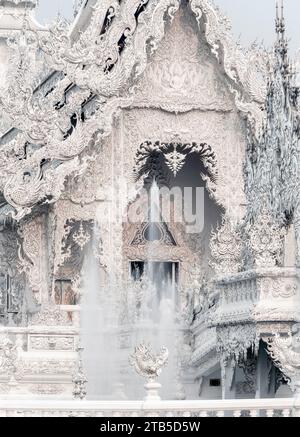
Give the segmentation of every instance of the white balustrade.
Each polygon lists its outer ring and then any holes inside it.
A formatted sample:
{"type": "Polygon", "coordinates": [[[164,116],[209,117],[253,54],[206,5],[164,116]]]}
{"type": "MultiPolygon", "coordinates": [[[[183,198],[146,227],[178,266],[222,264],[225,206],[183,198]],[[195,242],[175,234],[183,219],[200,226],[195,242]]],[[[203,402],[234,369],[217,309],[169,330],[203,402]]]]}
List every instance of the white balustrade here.
{"type": "Polygon", "coordinates": [[[24,416],[47,417],[79,417],[94,416],[101,417],[217,417],[275,417],[279,416],[284,417],[288,417],[296,415],[299,407],[295,398],[288,398],[284,399],[256,399],[214,400],[202,401],[204,400],[186,401],[89,401],[85,400],[81,401],[29,400],[18,400],[4,399],[0,400],[0,417],[20,417],[24,416]]]}
{"type": "Polygon", "coordinates": [[[254,409],[255,410],[251,410],[250,413],[250,417],[258,417],[258,410],[254,409]]]}

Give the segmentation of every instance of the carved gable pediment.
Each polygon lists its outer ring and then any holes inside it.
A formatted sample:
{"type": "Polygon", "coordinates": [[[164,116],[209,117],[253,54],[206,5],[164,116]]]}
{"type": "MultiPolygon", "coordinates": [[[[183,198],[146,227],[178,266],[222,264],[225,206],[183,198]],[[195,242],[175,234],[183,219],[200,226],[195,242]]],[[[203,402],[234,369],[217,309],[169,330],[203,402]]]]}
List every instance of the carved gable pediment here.
{"type": "Polygon", "coordinates": [[[187,111],[193,109],[228,111],[233,108],[232,100],[222,75],[218,71],[216,61],[210,51],[207,43],[203,34],[199,32],[199,28],[194,15],[188,8],[180,8],[171,24],[167,26],[166,33],[157,50],[151,59],[142,78],[138,82],[134,103],[135,106],[158,107],[170,111],[187,111]]]}
{"type": "Polygon", "coordinates": [[[177,245],[174,237],[172,233],[166,223],[161,222],[159,223],[142,223],[138,228],[131,243],[132,246],[146,245],[154,241],[157,241],[164,245],[171,246],[175,246],[177,245]]]}

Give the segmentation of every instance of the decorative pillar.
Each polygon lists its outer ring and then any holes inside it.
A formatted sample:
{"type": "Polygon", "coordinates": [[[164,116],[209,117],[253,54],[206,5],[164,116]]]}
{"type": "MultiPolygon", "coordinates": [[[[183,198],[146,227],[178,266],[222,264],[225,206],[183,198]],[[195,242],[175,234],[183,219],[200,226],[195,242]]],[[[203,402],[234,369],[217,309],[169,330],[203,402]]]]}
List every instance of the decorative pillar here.
{"type": "Polygon", "coordinates": [[[235,399],[236,395],[235,388],[235,381],[236,363],[234,359],[233,358],[229,359],[223,358],[221,361],[221,365],[222,387],[222,399],[235,399]]]}
{"type": "Polygon", "coordinates": [[[21,270],[27,275],[29,285],[33,293],[34,298],[39,305],[43,301],[48,300],[48,289],[45,274],[47,270],[46,266],[47,260],[47,251],[45,245],[45,241],[43,229],[44,224],[43,220],[43,216],[41,216],[31,220],[25,221],[20,228],[19,233],[22,239],[22,246],[19,252],[19,257],[21,270]]]}

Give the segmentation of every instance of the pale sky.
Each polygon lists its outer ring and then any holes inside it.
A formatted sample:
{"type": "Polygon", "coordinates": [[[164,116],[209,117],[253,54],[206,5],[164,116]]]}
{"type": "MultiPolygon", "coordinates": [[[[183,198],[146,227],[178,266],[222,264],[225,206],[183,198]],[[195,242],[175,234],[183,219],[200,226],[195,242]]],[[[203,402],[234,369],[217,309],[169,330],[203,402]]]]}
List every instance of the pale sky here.
{"type": "MultiPolygon", "coordinates": [[[[275,0],[214,0],[226,14],[230,19],[232,23],[233,32],[236,39],[240,37],[243,45],[247,46],[255,40],[264,41],[267,47],[271,46],[275,38],[274,31],[275,0]]],[[[285,0],[285,14],[287,26],[287,34],[290,40],[291,54],[296,52],[300,47],[300,0],[285,0]]],[[[72,18],[72,10],[73,0],[40,0],[40,4],[38,14],[38,18],[43,24],[55,17],[58,11],[63,15],[69,18],[72,18]]]]}

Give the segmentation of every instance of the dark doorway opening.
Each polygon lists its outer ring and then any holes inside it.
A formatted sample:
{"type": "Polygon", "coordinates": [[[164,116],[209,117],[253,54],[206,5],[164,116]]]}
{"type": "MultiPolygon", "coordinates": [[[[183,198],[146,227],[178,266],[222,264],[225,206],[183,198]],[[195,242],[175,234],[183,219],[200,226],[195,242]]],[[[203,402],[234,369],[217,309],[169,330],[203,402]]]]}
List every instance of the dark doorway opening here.
{"type": "Polygon", "coordinates": [[[134,280],[138,281],[142,278],[144,274],[148,275],[150,280],[155,283],[161,283],[159,284],[168,283],[174,285],[178,285],[179,275],[179,262],[155,262],[137,261],[133,261],[130,266],[131,272],[131,276],[134,280]]]}

